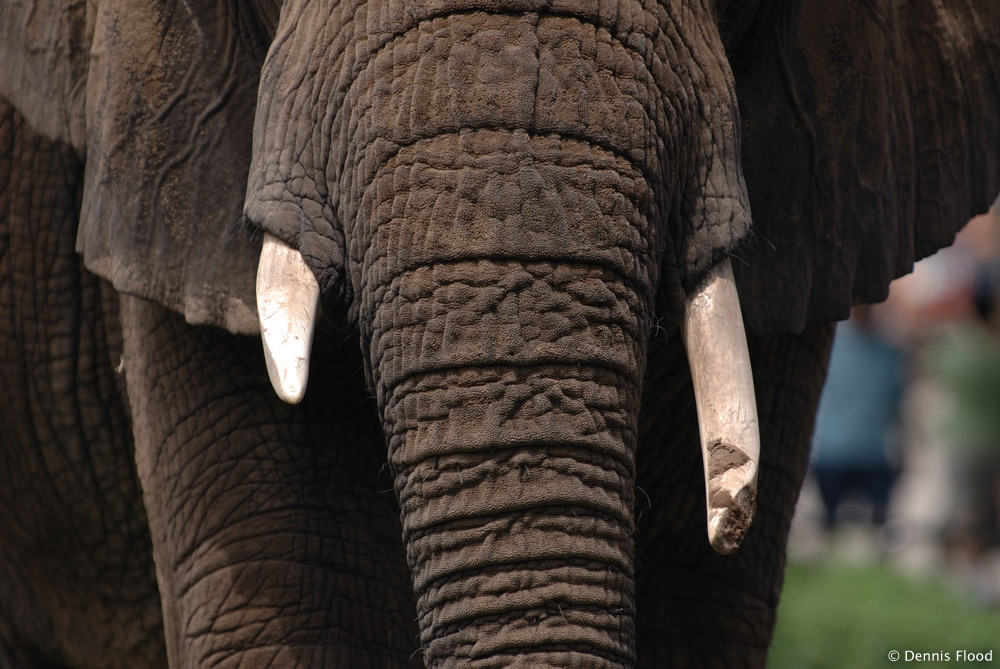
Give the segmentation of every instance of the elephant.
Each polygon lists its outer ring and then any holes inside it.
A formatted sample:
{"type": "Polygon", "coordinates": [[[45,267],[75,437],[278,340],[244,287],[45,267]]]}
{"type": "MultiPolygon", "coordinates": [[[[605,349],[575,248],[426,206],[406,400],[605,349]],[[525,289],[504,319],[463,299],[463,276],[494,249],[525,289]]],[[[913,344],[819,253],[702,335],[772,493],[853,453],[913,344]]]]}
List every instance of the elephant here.
{"type": "Polygon", "coordinates": [[[942,246],[1000,190],[1000,3],[990,0],[250,0],[240,1],[0,0],[0,454],[0,667],[763,667],[775,622],[788,536],[836,322],[854,304],[884,300],[890,281],[942,246]]]}

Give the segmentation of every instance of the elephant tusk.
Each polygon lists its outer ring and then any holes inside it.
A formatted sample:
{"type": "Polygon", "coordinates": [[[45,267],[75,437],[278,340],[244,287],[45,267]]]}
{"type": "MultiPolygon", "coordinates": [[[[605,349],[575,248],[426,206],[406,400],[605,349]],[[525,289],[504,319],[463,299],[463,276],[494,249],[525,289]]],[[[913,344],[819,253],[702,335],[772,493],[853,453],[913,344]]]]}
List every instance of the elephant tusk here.
{"type": "Polygon", "coordinates": [[[308,379],[311,347],[318,309],[319,291],[318,283],[299,252],[270,234],[265,234],[258,268],[256,283],[257,302],[266,366],[271,383],[280,398],[291,405],[300,402],[304,395],[308,379]]]}
{"type": "Polygon", "coordinates": [[[695,291],[687,298],[682,332],[693,381],[704,465],[709,543],[719,554],[729,554],[738,549],[753,519],[756,506],[756,492],[760,447],[759,426],[752,374],[745,332],[731,262],[728,258],[715,266],[695,291]]]}

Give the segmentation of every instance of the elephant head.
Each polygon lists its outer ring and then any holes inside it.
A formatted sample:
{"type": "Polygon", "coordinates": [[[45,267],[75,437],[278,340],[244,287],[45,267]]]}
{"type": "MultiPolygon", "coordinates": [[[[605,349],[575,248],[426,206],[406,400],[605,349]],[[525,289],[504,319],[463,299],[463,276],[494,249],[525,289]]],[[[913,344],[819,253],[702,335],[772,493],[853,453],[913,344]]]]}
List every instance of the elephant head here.
{"type": "MultiPolygon", "coordinates": [[[[889,281],[950,240],[965,219],[988,206],[1000,183],[1000,6],[996,2],[649,0],[586,2],[555,0],[303,0],[202,3],[52,2],[33,11],[11,1],[0,4],[6,30],[0,57],[18,66],[0,82],[0,92],[38,132],[71,146],[85,162],[77,248],[88,268],[125,293],[161,303],[195,325],[219,326],[237,334],[263,333],[269,375],[282,398],[298,402],[305,391],[311,349],[332,344],[312,331],[319,314],[359,342],[369,389],[375,395],[399,507],[427,665],[628,666],[635,663],[635,494],[638,441],[643,380],[653,329],[680,330],[687,345],[701,422],[709,542],[722,554],[737,550],[755,513],[758,449],[777,448],[802,463],[804,443],[761,444],[742,319],[756,335],[791,334],[846,316],[852,303],[884,299],[889,281]]],[[[811,425],[814,397],[795,412],[797,425],[811,425]]]]}
{"type": "MultiPolygon", "coordinates": [[[[277,337],[310,329],[296,318],[311,312],[318,294],[326,312],[358,328],[387,439],[428,662],[512,653],[529,644],[532,657],[595,655],[631,661],[633,493],[639,388],[657,301],[675,319],[684,295],[741,242],[750,223],[739,159],[735,97],[719,34],[709,26],[711,7],[664,7],[658,13],[623,4],[610,16],[578,3],[515,3],[500,14],[488,2],[398,7],[286,4],[262,72],[245,216],[300,253],[266,243],[261,265],[271,265],[270,249],[312,270],[319,286],[285,308],[291,325],[277,325],[277,337]],[[561,617],[526,627],[524,614],[556,601],[561,617]],[[670,68],[678,50],[697,54],[682,68],[670,68]]],[[[708,489],[713,542],[723,551],[735,549],[754,504],[756,429],[751,394],[729,400],[746,414],[739,441],[707,433],[708,465],[718,489],[708,489]],[[735,466],[714,472],[726,457],[735,466]]],[[[270,280],[258,280],[258,300],[271,300],[270,280]]],[[[285,386],[290,373],[275,362],[278,375],[285,386]]],[[[274,347],[271,360],[283,359],[288,351],[274,347]]]]}

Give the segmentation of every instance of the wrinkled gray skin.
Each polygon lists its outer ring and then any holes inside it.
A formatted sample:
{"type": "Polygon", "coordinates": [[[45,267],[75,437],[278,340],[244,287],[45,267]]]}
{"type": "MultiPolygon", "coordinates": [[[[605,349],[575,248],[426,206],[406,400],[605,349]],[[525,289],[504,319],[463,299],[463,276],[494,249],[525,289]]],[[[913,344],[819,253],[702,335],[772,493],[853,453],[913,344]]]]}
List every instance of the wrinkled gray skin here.
{"type": "Polygon", "coordinates": [[[986,208],[1000,187],[1000,5],[993,0],[687,0],[580,2],[533,0],[150,2],[0,1],[0,560],[0,667],[95,667],[558,666],[764,666],[781,585],[788,526],[807,461],[808,442],[835,321],[856,301],[883,300],[889,281],[950,240],[963,221],[986,208]],[[713,554],[705,538],[704,495],[690,380],[676,328],[685,295],[715,262],[734,257],[754,369],[762,437],[758,516],[741,550],[728,557],[713,554]],[[253,278],[263,230],[300,249],[317,278],[327,322],[317,333],[309,392],[301,406],[282,405],[268,384],[256,329],[253,278]]]}

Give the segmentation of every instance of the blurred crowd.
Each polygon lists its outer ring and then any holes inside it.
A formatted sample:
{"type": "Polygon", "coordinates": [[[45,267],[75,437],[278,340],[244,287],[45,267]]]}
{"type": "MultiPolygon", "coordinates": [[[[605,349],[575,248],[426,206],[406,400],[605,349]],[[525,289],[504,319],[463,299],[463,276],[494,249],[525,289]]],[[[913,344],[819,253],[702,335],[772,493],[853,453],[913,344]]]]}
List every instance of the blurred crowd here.
{"type": "Polygon", "coordinates": [[[957,237],[954,245],[919,263],[913,273],[894,282],[888,300],[880,305],[855,307],[849,320],[839,324],[815,431],[810,475],[799,511],[814,525],[813,552],[835,550],[845,535],[864,533],[869,556],[948,572],[981,603],[1000,606],[1000,209],[996,206],[988,214],[974,218],[957,237]]]}

